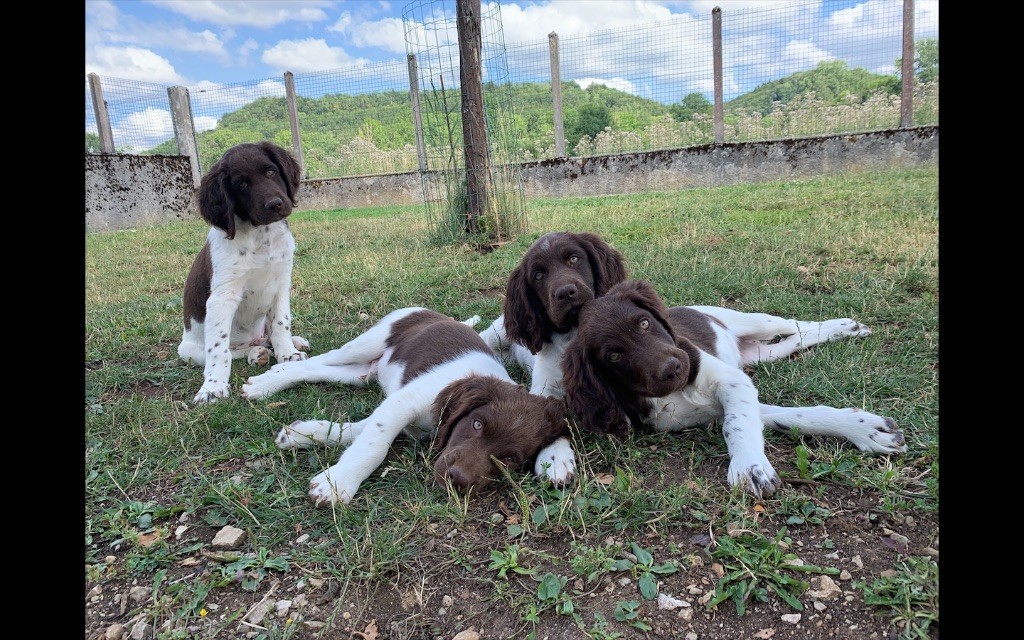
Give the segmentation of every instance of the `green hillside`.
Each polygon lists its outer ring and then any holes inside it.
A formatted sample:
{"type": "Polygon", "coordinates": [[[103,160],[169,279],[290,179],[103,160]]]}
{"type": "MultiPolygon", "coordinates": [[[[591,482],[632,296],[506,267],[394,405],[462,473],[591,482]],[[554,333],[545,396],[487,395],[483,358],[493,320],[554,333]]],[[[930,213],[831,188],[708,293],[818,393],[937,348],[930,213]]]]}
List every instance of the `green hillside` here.
{"type": "MultiPolygon", "coordinates": [[[[298,97],[297,104],[302,130],[304,156],[310,176],[357,174],[337,157],[363,155],[367,149],[381,151],[381,159],[392,153],[395,170],[406,170],[415,140],[408,92],[391,91],[358,95],[328,95],[315,99],[298,97]]],[[[641,134],[659,118],[670,117],[684,123],[698,114],[710,116],[712,103],[699,94],[689,94],[673,105],[666,105],[599,84],[583,89],[573,81],[562,86],[566,145],[570,151],[584,135],[593,138],[608,126],[614,131],[641,134]]],[[[859,103],[878,93],[899,94],[899,78],[849,68],[841,61],[822,62],[815,68],[764,84],[725,104],[727,116],[755,113],[767,116],[778,103],[784,105],[811,92],[824,104],[844,104],[852,94],[859,103]]],[[[198,134],[201,163],[207,168],[232,145],[256,139],[269,139],[289,148],[292,142],[285,98],[267,98],[255,101],[222,117],[215,129],[198,134]]],[[[551,89],[548,83],[526,83],[500,87],[484,85],[485,103],[513,105],[515,113],[511,135],[529,157],[541,157],[553,143],[551,89]]],[[[446,104],[453,120],[459,118],[459,92],[438,93],[426,91],[420,95],[424,111],[427,144],[440,143],[445,136],[435,128],[447,126],[458,132],[458,124],[444,123],[436,105],[446,104]]],[[[173,138],[152,149],[150,153],[177,154],[177,146],[173,138]]],[[[373,174],[374,166],[364,170],[373,174]]]]}

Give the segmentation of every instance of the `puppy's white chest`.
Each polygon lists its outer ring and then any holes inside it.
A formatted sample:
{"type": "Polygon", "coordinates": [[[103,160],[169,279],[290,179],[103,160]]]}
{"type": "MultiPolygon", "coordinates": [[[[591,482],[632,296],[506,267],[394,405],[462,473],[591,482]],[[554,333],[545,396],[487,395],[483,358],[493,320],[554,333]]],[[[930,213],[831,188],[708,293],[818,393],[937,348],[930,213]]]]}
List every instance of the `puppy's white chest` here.
{"type": "Polygon", "coordinates": [[[711,423],[722,415],[721,403],[714,395],[696,385],[690,385],[683,390],[667,396],[648,400],[651,410],[646,421],[657,431],[672,431],[711,423]]]}

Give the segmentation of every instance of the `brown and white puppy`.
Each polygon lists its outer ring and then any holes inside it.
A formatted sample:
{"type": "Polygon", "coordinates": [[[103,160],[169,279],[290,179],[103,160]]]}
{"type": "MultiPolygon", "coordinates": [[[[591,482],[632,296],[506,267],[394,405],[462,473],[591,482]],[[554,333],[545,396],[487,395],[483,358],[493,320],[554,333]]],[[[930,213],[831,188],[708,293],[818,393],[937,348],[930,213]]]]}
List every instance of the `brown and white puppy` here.
{"type": "MultiPolygon", "coordinates": [[[[480,334],[496,354],[505,361],[513,360],[531,373],[530,393],[563,398],[561,362],[563,352],[576,333],[579,311],[584,304],[604,294],[610,287],[626,279],[627,271],[621,254],[598,235],[587,232],[578,233],[565,231],[544,234],[531,245],[509,276],[501,315],[480,334]]],[[[565,484],[575,476],[575,458],[569,443],[559,441],[557,451],[546,452],[538,458],[545,467],[536,469],[537,475],[549,477],[556,485],[565,484]]]]}
{"type": "Polygon", "coordinates": [[[473,328],[479,317],[460,322],[430,310],[413,306],[390,313],[364,333],[339,348],[301,362],[277,364],[267,372],[250,378],[243,386],[243,396],[251,399],[262,398],[302,382],[328,382],[361,386],[376,378],[387,397],[368,417],[357,422],[337,423],[325,420],[298,421],[280,430],[276,442],[281,449],[307,447],[314,443],[341,444],[347,447],[338,462],[311,479],[309,495],[318,507],[350,502],[361,484],[384,460],[391,444],[401,431],[420,440],[433,435],[433,447],[439,451],[433,470],[438,481],[463,489],[478,488],[499,477],[501,470],[494,460],[515,469],[534,461],[540,450],[569,433],[562,401],[529,393],[523,386],[516,384],[473,328]]]}
{"type": "Polygon", "coordinates": [[[310,345],[305,339],[291,334],[290,290],[295,242],[286,218],[292,213],[300,183],[300,168],[290,152],[267,141],[240,144],[228,149],[203,177],[197,193],[198,212],[211,226],[206,242],[194,260],[186,280],[183,298],[184,330],[177,354],[184,360],[204,367],[204,383],[193,399],[195,403],[208,403],[229,396],[231,360],[245,356],[250,364],[268,364],[271,346],[279,362],[303,360],[310,345]]]}
{"type": "Polygon", "coordinates": [[[849,318],[807,321],[708,306],[666,307],[650,284],[634,280],[621,283],[581,308],[577,335],[566,351],[563,363],[566,397],[584,429],[624,437],[630,428],[645,425],[659,431],[675,431],[720,420],[730,457],[728,482],[758,497],[771,495],[782,482],[765,455],[764,427],[783,432],[798,430],[801,435],[844,437],[864,452],[901,453],[906,451],[904,436],[891,419],[856,408],[841,409],[823,406],[789,408],[759,403],[757,389],[743,368],[756,363],[781,359],[812,346],[831,341],[870,335],[871,329],[849,318]]]}

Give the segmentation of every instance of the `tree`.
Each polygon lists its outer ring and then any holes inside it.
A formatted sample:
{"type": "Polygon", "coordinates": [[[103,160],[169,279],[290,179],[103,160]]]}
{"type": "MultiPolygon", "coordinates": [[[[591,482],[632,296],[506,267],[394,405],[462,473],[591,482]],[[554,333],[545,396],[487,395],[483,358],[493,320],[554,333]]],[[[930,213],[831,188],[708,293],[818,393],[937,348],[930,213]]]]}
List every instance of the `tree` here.
{"type": "Polygon", "coordinates": [[[701,94],[696,92],[688,93],[679,104],[670,105],[670,112],[674,119],[681,122],[692,120],[695,114],[712,114],[713,108],[713,104],[701,94]]]}
{"type": "Polygon", "coordinates": [[[611,126],[612,120],[611,113],[607,106],[597,104],[585,104],[579,110],[576,117],[569,128],[570,130],[567,136],[568,147],[574,147],[583,136],[595,137],[607,127],[611,126]]]}
{"type": "Polygon", "coordinates": [[[90,153],[100,153],[101,149],[101,143],[98,134],[91,133],[87,131],[85,134],[85,152],[90,153]]]}
{"type": "MultiPolygon", "coordinates": [[[[922,83],[939,81],[939,61],[938,40],[934,38],[927,38],[915,43],[915,61],[914,66],[916,79],[922,83]]],[[[902,56],[895,61],[898,76],[902,68],[902,56]]]]}

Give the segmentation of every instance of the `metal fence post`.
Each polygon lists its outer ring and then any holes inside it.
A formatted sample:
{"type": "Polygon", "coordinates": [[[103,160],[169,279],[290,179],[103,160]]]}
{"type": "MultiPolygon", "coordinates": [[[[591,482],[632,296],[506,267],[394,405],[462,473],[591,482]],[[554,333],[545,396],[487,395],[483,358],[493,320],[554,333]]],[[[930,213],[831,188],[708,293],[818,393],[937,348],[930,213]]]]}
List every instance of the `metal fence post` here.
{"type": "Polygon", "coordinates": [[[914,0],[903,0],[902,80],[901,99],[901,128],[907,128],[913,126],[913,98],[914,70],[914,0]]]}
{"type": "Polygon", "coordinates": [[[426,152],[424,138],[420,100],[418,78],[418,68],[416,58],[414,54],[408,54],[407,59],[410,87],[410,94],[419,171],[427,171],[426,152]]]}
{"type": "Polygon", "coordinates": [[[716,6],[712,11],[713,45],[714,106],[713,117],[714,143],[719,144],[724,143],[724,115],[723,82],[722,43],[721,18],[721,8],[716,6]]]}
{"type": "Polygon", "coordinates": [[[292,148],[295,158],[300,168],[300,174],[303,178],[307,177],[304,161],[303,150],[299,125],[294,82],[294,74],[287,70],[284,74],[284,79],[286,91],[286,98],[291,132],[292,148]]]}
{"type": "Polygon", "coordinates": [[[187,88],[179,86],[173,86],[167,88],[171,109],[172,120],[174,127],[174,132],[180,154],[189,157],[192,170],[194,188],[198,188],[201,180],[201,169],[199,161],[197,144],[189,96],[187,88]]]}
{"type": "Polygon", "coordinates": [[[550,61],[554,128],[556,157],[565,157],[565,145],[561,80],[560,75],[560,61],[557,32],[548,33],[550,61]]]}
{"type": "Polygon", "coordinates": [[[100,79],[98,75],[94,73],[89,73],[88,77],[90,88],[90,92],[93,104],[97,125],[101,151],[104,153],[112,153],[115,151],[108,111],[106,103],[103,97],[100,79]]]}

